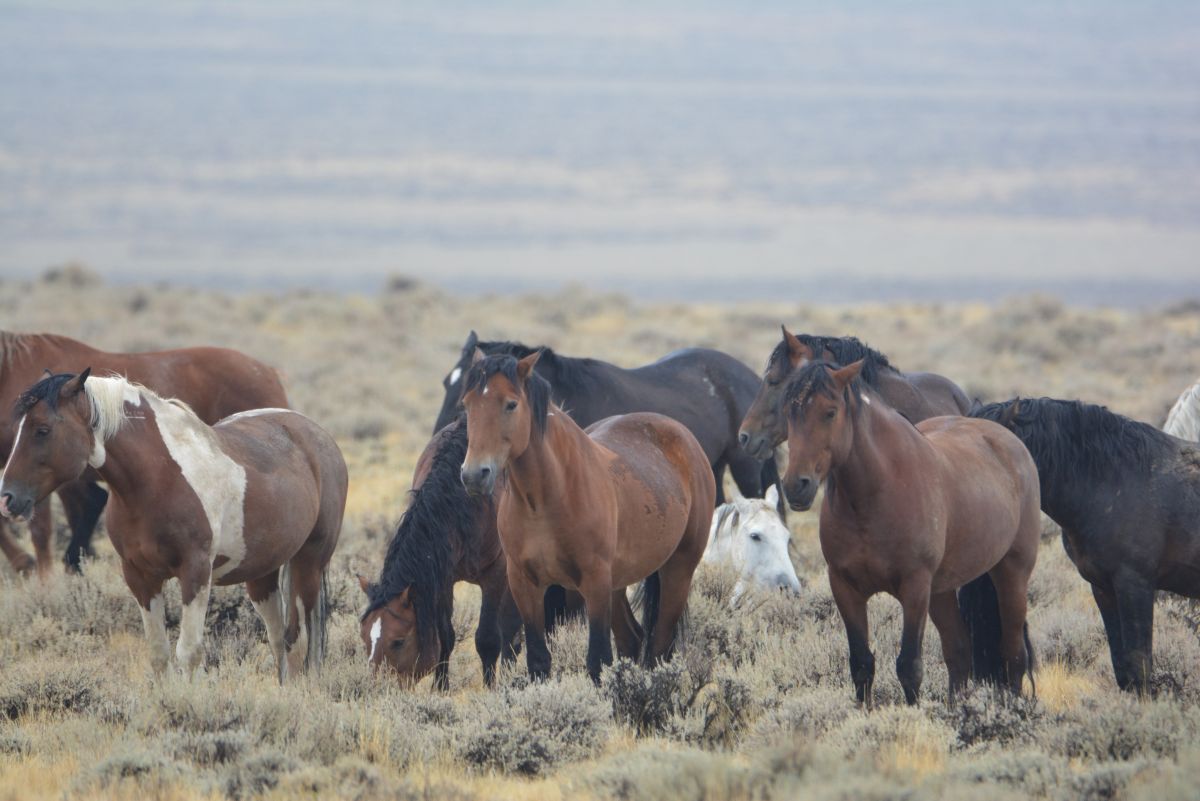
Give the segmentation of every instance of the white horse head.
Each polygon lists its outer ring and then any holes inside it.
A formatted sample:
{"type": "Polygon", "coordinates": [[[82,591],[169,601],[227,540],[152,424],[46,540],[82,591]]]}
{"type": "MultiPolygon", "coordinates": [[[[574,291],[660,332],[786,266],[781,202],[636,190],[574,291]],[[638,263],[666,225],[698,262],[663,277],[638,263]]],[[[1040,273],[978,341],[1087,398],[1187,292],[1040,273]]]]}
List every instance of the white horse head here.
{"type": "Polygon", "coordinates": [[[1189,441],[1200,441],[1200,379],[1182,393],[1172,408],[1162,430],[1171,435],[1189,441]]]}
{"type": "Polygon", "coordinates": [[[757,584],[764,587],[784,589],[798,594],[802,587],[788,553],[790,532],[779,517],[777,510],[779,497],[777,488],[773,486],[768,489],[765,499],[743,499],[735,490],[731,501],[716,509],[710,531],[710,538],[703,559],[708,563],[730,565],[737,573],[739,578],[733,594],[734,603],[740,598],[749,584],[757,584]]]}

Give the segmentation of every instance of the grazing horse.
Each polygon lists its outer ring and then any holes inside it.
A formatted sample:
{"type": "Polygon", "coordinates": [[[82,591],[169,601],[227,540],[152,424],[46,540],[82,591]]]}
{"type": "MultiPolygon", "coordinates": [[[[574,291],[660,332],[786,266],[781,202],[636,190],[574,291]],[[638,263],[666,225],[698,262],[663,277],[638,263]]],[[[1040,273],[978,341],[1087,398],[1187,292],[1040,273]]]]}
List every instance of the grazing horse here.
{"type": "Polygon", "coordinates": [[[908,704],[917,702],[923,672],[921,652],[927,615],[939,631],[950,680],[951,699],[971,675],[971,636],[959,611],[955,590],[986,572],[992,577],[999,597],[999,631],[986,632],[997,641],[1009,688],[1020,693],[1023,677],[1033,662],[1025,624],[1027,584],[1036,560],[1040,529],[1038,471],[1018,437],[997,424],[956,415],[931,418],[913,426],[858,377],[864,366],[861,360],[843,368],[816,361],[801,369],[784,395],[789,423],[789,461],[783,483],[792,509],[805,510],[813,504],[819,484],[826,482],[820,517],[820,540],[833,596],[848,632],[850,669],[859,703],[871,704],[875,661],[869,645],[867,600],[880,591],[896,596],[903,608],[903,632],[896,670],[908,704]]]}
{"type": "Polygon", "coordinates": [[[789,555],[791,533],[776,512],[779,500],[777,487],[770,487],[764,499],[736,497],[716,508],[703,561],[715,565],[728,565],[739,576],[731,598],[731,605],[736,605],[749,586],[754,585],[798,593],[803,589],[789,555]]]}
{"type": "MultiPolygon", "coordinates": [[[[205,423],[212,424],[229,415],[256,408],[286,408],[289,402],[275,370],[239,352],[222,348],[202,347],[146,353],[106,353],[64,336],[41,334],[18,334],[0,331],[0,409],[12,408],[22,390],[39,380],[45,369],[60,369],[81,363],[90,364],[95,370],[122,375],[165,397],[172,397],[187,403],[205,423]]],[[[89,552],[92,535],[107,500],[107,492],[96,484],[94,471],[87,471],[79,481],[70,482],[57,489],[72,532],[64,560],[69,571],[78,572],[82,557],[89,552]]],[[[29,523],[37,562],[18,547],[0,520],[0,547],[15,569],[26,574],[35,567],[44,576],[53,562],[50,550],[52,527],[48,498],[32,513],[29,523]]],[[[7,414],[0,414],[0,462],[7,458],[16,432],[7,414]]]]}
{"type": "Polygon", "coordinates": [[[751,458],[737,446],[737,428],[751,403],[759,382],[751,369],[729,355],[714,350],[693,348],[676,351],[649,365],[628,370],[597,359],[563,357],[548,348],[535,349],[514,342],[480,342],[473,330],[466,340],[458,362],[443,381],[446,395],[434,430],[440,430],[457,415],[463,393],[461,380],[474,360],[477,348],[486,355],[505,354],[520,359],[540,351],[536,372],[551,385],[552,400],[584,428],[612,415],[651,411],[675,419],[687,427],[701,445],[712,468],[717,488],[716,504],[724,503],[723,476],[727,465],[741,493],[747,497],[762,497],[767,487],[778,485],[778,471],[773,458],[751,458]]]}
{"type": "Polygon", "coordinates": [[[289,650],[298,641],[301,617],[305,623],[304,665],[319,668],[325,645],[326,600],[325,571],[338,540],[347,492],[347,467],[333,438],[308,418],[286,409],[262,409],[234,414],[210,428],[185,403],[166,399],[121,377],[90,377],[90,368],[78,375],[60,374],[47,377],[23,393],[18,403],[17,437],[0,482],[0,514],[21,518],[56,488],[94,468],[112,493],[105,520],[127,584],[140,606],[153,669],[161,674],[170,660],[162,588],[169,578],[179,579],[183,605],[176,655],[179,665],[190,676],[201,661],[205,618],[211,586],[245,583],[250,599],[264,621],[281,682],[289,671],[289,650]]]}
{"type": "Polygon", "coordinates": [[[709,462],[696,439],[681,423],[659,414],[639,413],[610,417],[584,430],[550,401],[550,384],[533,372],[540,355],[536,352],[519,360],[507,355],[487,356],[471,367],[464,379],[469,444],[461,473],[464,486],[472,493],[490,495],[501,485],[497,523],[507,562],[508,583],[525,627],[527,665],[532,678],[548,677],[551,657],[546,645],[543,594],[553,583],[581,593],[589,622],[588,673],[598,683],[602,666],[612,662],[611,630],[620,655],[650,663],[670,657],[677,623],[684,612],[694,570],[703,555],[717,491],[709,462]],[[638,627],[624,589],[642,580],[645,593],[643,626],[638,627]],[[503,485],[497,484],[504,470],[508,475],[503,485]]]}
{"type": "Polygon", "coordinates": [[[972,415],[1001,423],[1022,439],[1039,468],[1042,510],[1061,526],[1064,548],[1084,579],[1089,582],[1103,619],[1116,681],[1122,689],[1146,693],[1151,678],[1153,613],[1156,590],[1167,590],[1190,598],[1200,598],[1200,445],[1175,438],[1149,425],[1112,413],[1103,407],[1076,401],[1043,398],[1013,400],[977,407],[972,415]]]}
{"type": "Polygon", "coordinates": [[[847,364],[860,360],[864,363],[860,378],[890,406],[914,423],[934,416],[967,414],[971,405],[966,395],[953,381],[934,373],[903,373],[893,366],[885,355],[868,347],[854,337],[834,337],[793,334],[781,325],[783,336],[768,358],[767,366],[756,396],[741,424],[738,436],[742,446],[755,458],[764,458],[788,437],[788,419],[782,403],[790,377],[811,360],[847,364]]]}
{"type": "Polygon", "coordinates": [[[1195,383],[1181,394],[1170,411],[1162,430],[1172,436],[1192,442],[1200,442],[1200,378],[1195,383]]]}

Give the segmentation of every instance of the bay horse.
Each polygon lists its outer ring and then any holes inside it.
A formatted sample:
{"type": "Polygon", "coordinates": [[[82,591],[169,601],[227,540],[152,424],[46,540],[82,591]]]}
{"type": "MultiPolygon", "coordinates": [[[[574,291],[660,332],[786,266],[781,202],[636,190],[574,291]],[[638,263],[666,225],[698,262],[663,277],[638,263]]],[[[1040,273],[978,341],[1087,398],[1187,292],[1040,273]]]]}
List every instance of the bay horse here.
{"type": "Polygon", "coordinates": [[[863,360],[860,380],[869,386],[891,407],[914,423],[938,415],[967,415],[971,403],[960,387],[945,376],[925,372],[903,373],[893,366],[885,355],[867,346],[856,338],[793,334],[782,325],[782,339],[768,357],[767,365],[753,401],[741,423],[738,435],[740,444],[755,458],[765,458],[788,437],[788,421],[783,401],[790,377],[810,361],[826,361],[844,365],[863,360]]]}
{"type": "Polygon", "coordinates": [[[543,594],[554,583],[582,594],[589,623],[587,670],[596,683],[603,665],[612,664],[612,632],[620,655],[650,664],[670,657],[677,624],[685,610],[693,572],[703,556],[717,491],[708,459],[694,436],[680,422],[656,413],[636,413],[611,417],[584,429],[552,402],[550,384],[534,371],[541,354],[535,352],[519,360],[509,355],[481,356],[464,377],[463,403],[467,413],[468,447],[461,471],[463,485],[473,494],[490,495],[499,490],[497,526],[507,560],[508,583],[525,628],[527,666],[533,679],[549,676],[551,658],[546,645],[543,594]],[[643,625],[636,622],[624,588],[643,581],[643,625]]]}
{"type": "Polygon", "coordinates": [[[1076,401],[1043,398],[1011,400],[977,407],[972,415],[1003,424],[1025,444],[1039,468],[1042,510],[1061,527],[1064,548],[1083,578],[1089,582],[1104,622],[1116,683],[1124,690],[1146,694],[1151,680],[1155,591],[1166,590],[1189,598],[1200,598],[1200,445],[1171,436],[1151,426],[1114,413],[1101,406],[1076,401]]]}
{"type": "Polygon", "coordinates": [[[784,397],[789,423],[789,461],[783,482],[790,506],[798,511],[810,508],[822,481],[826,488],[820,515],[820,540],[833,596],[848,633],[850,670],[859,704],[871,705],[875,663],[869,642],[867,600],[880,591],[899,599],[903,609],[903,632],[896,670],[908,704],[917,703],[923,672],[921,655],[927,615],[939,631],[949,675],[949,696],[952,700],[971,675],[971,635],[959,610],[955,590],[987,572],[997,589],[1000,627],[986,634],[996,640],[1010,690],[1018,694],[1034,660],[1025,625],[1027,584],[1036,560],[1040,532],[1038,472],[1033,460],[1019,439],[1003,427],[984,420],[958,416],[933,417],[914,425],[886,404],[860,377],[863,361],[843,367],[815,361],[800,369],[784,397]]]}
{"type": "Polygon", "coordinates": [[[520,359],[540,351],[536,372],[550,384],[552,400],[584,428],[610,416],[635,412],[655,412],[679,421],[696,437],[710,462],[717,489],[716,504],[724,503],[723,475],[727,466],[743,497],[763,497],[766,488],[778,485],[778,470],[773,458],[753,458],[738,448],[737,428],[751,404],[759,382],[752,369],[725,353],[705,348],[689,348],[673,352],[651,364],[629,370],[597,359],[565,357],[545,347],[533,348],[512,341],[481,342],[472,330],[462,349],[459,360],[443,380],[445,395],[434,431],[447,425],[458,413],[463,392],[462,378],[470,368],[477,349],[485,355],[504,354],[520,359]]]}
{"type": "MultiPolygon", "coordinates": [[[[142,353],[112,353],[100,351],[68,337],[46,334],[22,334],[0,331],[0,409],[12,408],[23,389],[38,381],[45,372],[85,363],[98,371],[122,375],[162,396],[176,398],[188,404],[205,423],[212,424],[229,415],[257,408],[287,408],[288,399],[276,370],[237,351],[222,348],[202,347],[142,353]]],[[[91,539],[108,497],[107,492],[96,484],[94,471],[86,471],[82,479],[64,484],[58,491],[72,534],[63,559],[69,572],[79,572],[82,557],[91,552],[91,539]]],[[[48,498],[37,506],[29,520],[36,560],[23,551],[12,538],[4,521],[0,520],[0,548],[17,571],[27,573],[36,568],[44,577],[54,560],[51,555],[52,523],[48,498]]],[[[15,437],[15,424],[7,414],[0,414],[0,462],[7,458],[15,437]]]]}
{"type": "Polygon", "coordinates": [[[105,520],[126,581],[139,606],[155,672],[164,672],[170,659],[162,590],[166,580],[179,579],[183,604],[176,655],[179,666],[190,676],[201,661],[205,618],[211,586],[245,583],[251,602],[264,621],[281,682],[289,672],[290,651],[300,638],[300,618],[304,619],[304,667],[319,667],[325,644],[326,604],[325,571],[338,540],[347,492],[347,467],[333,438],[308,418],[287,409],[262,409],[234,414],[210,428],[183,402],[168,400],[121,377],[90,377],[90,367],[78,375],[56,374],[39,381],[20,396],[16,439],[0,481],[0,514],[21,519],[57,487],[94,469],[112,493],[105,520]]]}

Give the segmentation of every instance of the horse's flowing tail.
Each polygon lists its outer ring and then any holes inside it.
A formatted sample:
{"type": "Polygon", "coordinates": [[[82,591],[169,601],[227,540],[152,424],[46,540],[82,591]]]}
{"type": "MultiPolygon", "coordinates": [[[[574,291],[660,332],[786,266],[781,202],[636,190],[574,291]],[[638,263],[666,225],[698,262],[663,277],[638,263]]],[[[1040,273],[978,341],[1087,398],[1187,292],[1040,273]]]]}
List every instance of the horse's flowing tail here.
{"type": "Polygon", "coordinates": [[[661,581],[658,571],[644,578],[634,599],[641,602],[643,636],[641,661],[644,666],[651,667],[651,660],[653,652],[653,641],[660,611],[661,593],[661,581]]]}
{"type": "Polygon", "coordinates": [[[329,614],[327,570],[323,569],[320,576],[320,584],[316,602],[312,609],[307,610],[306,628],[307,632],[307,649],[305,663],[306,670],[319,673],[322,663],[327,651],[327,623],[329,614]]]}
{"type": "MultiPolygon", "coordinates": [[[[968,629],[972,648],[972,670],[975,680],[1001,686],[1006,684],[1007,672],[1001,649],[1001,626],[998,595],[991,577],[986,573],[958,589],[958,598],[960,613],[968,629]]],[[[1032,649],[1029,653],[1032,660],[1032,649]]]]}
{"type": "Polygon", "coordinates": [[[1032,692],[1032,696],[1036,699],[1036,687],[1035,674],[1037,666],[1037,661],[1035,652],[1029,634],[1029,629],[1028,622],[1025,622],[1023,631],[1026,655],[1026,674],[1029,679],[1032,692]]]}

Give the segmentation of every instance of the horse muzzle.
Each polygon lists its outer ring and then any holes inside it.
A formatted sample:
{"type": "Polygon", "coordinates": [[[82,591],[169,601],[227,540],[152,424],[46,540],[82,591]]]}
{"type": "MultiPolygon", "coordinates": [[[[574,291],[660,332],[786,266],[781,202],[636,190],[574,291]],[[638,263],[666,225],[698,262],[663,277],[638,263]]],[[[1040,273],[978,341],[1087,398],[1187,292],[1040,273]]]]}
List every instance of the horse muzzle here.
{"type": "Polygon", "coordinates": [[[769,444],[767,436],[761,432],[753,434],[744,430],[739,433],[738,441],[741,447],[748,455],[757,460],[764,461],[772,455],[773,447],[769,444]]]}
{"type": "Polygon", "coordinates": [[[789,506],[793,511],[802,512],[810,509],[814,501],[820,483],[810,476],[800,476],[785,483],[784,487],[789,506]]]}
{"type": "Polygon", "coordinates": [[[475,496],[488,496],[493,494],[495,487],[497,469],[493,465],[485,464],[471,466],[464,464],[460,473],[461,481],[468,494],[475,496]]]}
{"type": "Polygon", "coordinates": [[[31,495],[14,488],[6,487],[0,494],[0,517],[20,520],[28,517],[33,505],[33,499],[31,495]]]}

